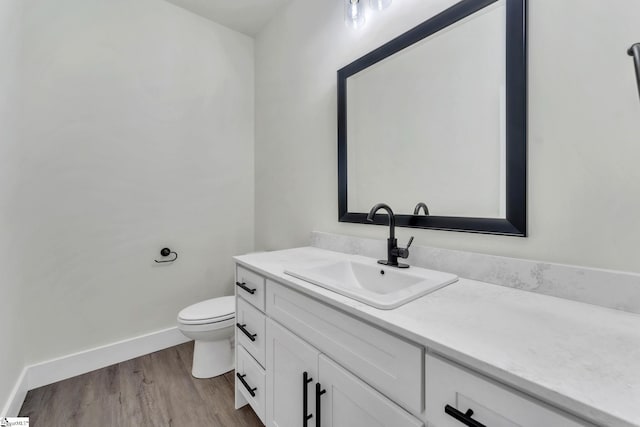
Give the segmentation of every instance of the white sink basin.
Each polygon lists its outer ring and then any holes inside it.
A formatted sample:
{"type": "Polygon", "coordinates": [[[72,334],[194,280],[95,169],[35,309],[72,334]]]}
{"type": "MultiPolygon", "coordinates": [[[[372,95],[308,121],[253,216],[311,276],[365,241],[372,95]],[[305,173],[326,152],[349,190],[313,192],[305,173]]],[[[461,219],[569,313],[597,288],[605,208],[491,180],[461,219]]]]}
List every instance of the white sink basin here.
{"type": "Polygon", "coordinates": [[[293,268],[285,270],[286,274],[333,291],[380,309],[392,309],[457,281],[458,277],[452,274],[414,267],[407,269],[401,269],[380,265],[374,260],[355,261],[347,260],[306,268],[293,268]]]}

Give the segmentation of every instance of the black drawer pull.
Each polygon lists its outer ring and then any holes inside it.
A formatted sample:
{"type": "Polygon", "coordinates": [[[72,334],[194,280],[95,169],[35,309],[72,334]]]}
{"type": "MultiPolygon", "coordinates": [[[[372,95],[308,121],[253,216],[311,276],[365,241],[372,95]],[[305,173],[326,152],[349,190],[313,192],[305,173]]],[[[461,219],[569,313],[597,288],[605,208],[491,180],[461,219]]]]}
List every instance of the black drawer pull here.
{"type": "Polygon", "coordinates": [[[472,409],[467,410],[467,412],[463,413],[459,411],[455,408],[447,404],[444,409],[446,414],[447,414],[469,427],[486,427],[485,425],[471,418],[474,413],[472,409]]]}
{"type": "Polygon", "coordinates": [[[306,427],[308,420],[312,418],[314,414],[307,414],[308,410],[308,384],[314,380],[310,376],[309,378],[308,372],[304,371],[303,374],[303,427],[306,427]]]}
{"type": "Polygon", "coordinates": [[[246,325],[247,324],[243,324],[237,323],[236,325],[238,329],[240,329],[251,341],[255,342],[257,334],[252,334],[245,329],[246,325]]]}
{"type": "Polygon", "coordinates": [[[245,282],[239,283],[241,282],[236,282],[236,285],[252,295],[255,294],[256,290],[257,289],[252,289],[248,287],[247,287],[245,282]]]}
{"type": "Polygon", "coordinates": [[[254,397],[256,396],[255,391],[258,389],[256,388],[251,388],[248,384],[244,379],[245,376],[246,378],[246,374],[242,375],[240,373],[236,373],[237,378],[238,378],[247,390],[251,395],[253,397],[254,397]]]}
{"type": "Polygon", "coordinates": [[[630,47],[628,51],[629,56],[630,56],[634,57],[634,61],[636,73],[636,79],[638,86],[639,94],[640,92],[640,43],[636,43],[630,47]]]}
{"type": "Polygon", "coordinates": [[[316,393],[316,427],[321,427],[321,396],[326,393],[326,390],[323,390],[320,383],[316,383],[315,389],[316,393]]]}

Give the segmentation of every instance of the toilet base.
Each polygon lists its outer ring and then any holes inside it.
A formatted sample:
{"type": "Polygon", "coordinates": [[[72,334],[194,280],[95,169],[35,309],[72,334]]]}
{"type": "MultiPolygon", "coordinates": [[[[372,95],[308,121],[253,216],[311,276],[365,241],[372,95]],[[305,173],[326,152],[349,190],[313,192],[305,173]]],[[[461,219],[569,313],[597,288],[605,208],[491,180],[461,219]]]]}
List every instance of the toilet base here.
{"type": "Polygon", "coordinates": [[[214,377],[233,370],[235,366],[234,348],[230,339],[221,339],[223,340],[209,341],[196,340],[194,346],[194,350],[192,370],[192,376],[201,379],[214,377]]]}

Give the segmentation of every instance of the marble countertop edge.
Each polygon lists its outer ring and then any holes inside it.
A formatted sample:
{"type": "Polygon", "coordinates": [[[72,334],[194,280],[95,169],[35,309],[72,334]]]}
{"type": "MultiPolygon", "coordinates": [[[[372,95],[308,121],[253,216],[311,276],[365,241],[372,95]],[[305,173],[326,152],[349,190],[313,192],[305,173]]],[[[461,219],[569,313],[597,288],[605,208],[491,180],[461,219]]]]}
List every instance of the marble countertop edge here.
{"type": "MultiPolygon", "coordinates": [[[[553,407],[559,408],[581,419],[607,426],[640,426],[640,412],[630,409],[628,414],[619,414],[572,396],[564,390],[559,390],[507,369],[492,361],[471,354],[458,346],[413,328],[402,325],[402,312],[406,312],[405,316],[411,316],[411,307],[415,308],[425,305],[431,294],[422,297],[394,310],[380,310],[359,302],[352,299],[285,274],[281,258],[311,251],[328,261],[332,258],[357,258],[361,255],[346,254],[313,247],[304,247],[272,252],[263,252],[233,257],[237,263],[260,273],[266,277],[316,299],[379,328],[383,329],[410,341],[423,345],[430,351],[441,355],[455,362],[544,402],[553,407]]],[[[626,312],[617,312],[613,309],[562,299],[557,297],[535,294],[535,298],[560,300],[562,304],[577,304],[591,307],[595,310],[612,311],[611,316],[628,315],[637,317],[638,327],[640,331],[640,316],[626,312]]],[[[506,288],[492,284],[461,278],[457,284],[478,286],[480,292],[482,287],[490,287],[511,292],[529,292],[506,288]]]]}

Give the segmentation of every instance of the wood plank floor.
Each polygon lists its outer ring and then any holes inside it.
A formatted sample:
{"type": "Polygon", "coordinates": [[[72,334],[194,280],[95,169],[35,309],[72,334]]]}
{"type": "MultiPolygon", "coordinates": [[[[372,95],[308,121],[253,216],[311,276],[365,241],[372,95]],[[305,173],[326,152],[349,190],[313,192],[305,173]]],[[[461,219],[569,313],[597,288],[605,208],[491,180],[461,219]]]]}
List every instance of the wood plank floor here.
{"type": "Polygon", "coordinates": [[[248,405],[234,411],[234,371],[209,379],[194,379],[190,373],[193,350],[193,341],[181,345],[124,362],[33,390],[29,391],[20,412],[20,416],[30,417],[30,425],[37,427],[145,426],[242,427],[262,427],[262,423],[248,405]]]}

